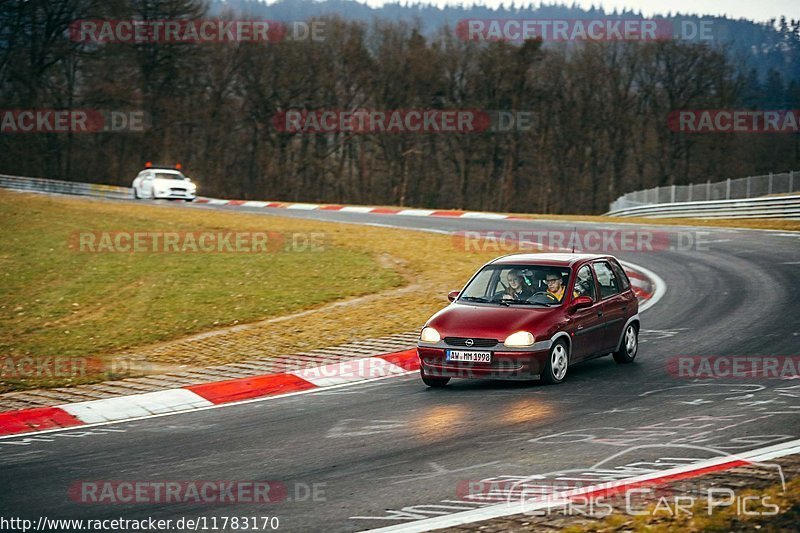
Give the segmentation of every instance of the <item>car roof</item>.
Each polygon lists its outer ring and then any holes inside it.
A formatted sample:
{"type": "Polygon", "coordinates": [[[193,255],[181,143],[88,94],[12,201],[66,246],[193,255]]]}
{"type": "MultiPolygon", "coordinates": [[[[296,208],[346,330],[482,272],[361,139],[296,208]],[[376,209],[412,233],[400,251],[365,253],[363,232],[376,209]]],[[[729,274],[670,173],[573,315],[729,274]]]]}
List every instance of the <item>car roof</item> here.
{"type": "Polygon", "coordinates": [[[566,267],[581,262],[599,259],[605,259],[611,257],[607,255],[574,253],[517,253],[503,256],[490,262],[494,264],[504,265],[508,264],[521,265],[528,265],[532,266],[537,265],[566,267]]]}
{"type": "Polygon", "coordinates": [[[144,170],[142,171],[156,171],[160,173],[182,174],[182,171],[174,169],[156,167],[152,167],[144,170]]]}

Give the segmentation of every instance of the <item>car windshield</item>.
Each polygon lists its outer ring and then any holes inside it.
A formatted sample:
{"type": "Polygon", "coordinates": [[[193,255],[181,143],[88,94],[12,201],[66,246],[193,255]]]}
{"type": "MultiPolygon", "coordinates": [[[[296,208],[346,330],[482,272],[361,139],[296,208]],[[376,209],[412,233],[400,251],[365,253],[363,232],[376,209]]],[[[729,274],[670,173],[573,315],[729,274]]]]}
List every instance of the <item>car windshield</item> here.
{"type": "Polygon", "coordinates": [[[181,173],[177,173],[155,172],[155,179],[182,180],[188,180],[188,178],[181,173]]]}
{"type": "Polygon", "coordinates": [[[564,267],[521,265],[488,265],[477,274],[459,296],[459,301],[498,305],[536,305],[545,307],[559,305],[564,301],[565,290],[569,281],[570,268],[564,267]]]}

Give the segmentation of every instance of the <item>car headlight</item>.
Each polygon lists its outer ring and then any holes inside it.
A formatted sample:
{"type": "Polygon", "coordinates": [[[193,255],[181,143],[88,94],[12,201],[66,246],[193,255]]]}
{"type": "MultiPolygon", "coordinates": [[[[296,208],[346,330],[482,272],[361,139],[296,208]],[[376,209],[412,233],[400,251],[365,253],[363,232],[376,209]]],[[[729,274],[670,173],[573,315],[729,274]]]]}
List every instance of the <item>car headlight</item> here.
{"type": "Polygon", "coordinates": [[[433,343],[438,343],[441,339],[439,332],[435,329],[431,327],[425,327],[422,331],[420,335],[420,340],[424,342],[433,343]]]}
{"type": "Polygon", "coordinates": [[[510,335],[505,339],[504,344],[509,347],[525,347],[533,345],[535,341],[535,337],[530,332],[524,331],[520,331],[510,335]]]}

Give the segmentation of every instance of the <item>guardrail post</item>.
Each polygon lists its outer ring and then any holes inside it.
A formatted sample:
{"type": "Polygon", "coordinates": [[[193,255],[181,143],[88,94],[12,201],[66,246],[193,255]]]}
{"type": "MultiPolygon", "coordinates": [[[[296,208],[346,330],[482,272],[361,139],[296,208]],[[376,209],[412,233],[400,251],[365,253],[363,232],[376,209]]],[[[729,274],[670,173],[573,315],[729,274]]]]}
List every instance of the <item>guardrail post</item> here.
{"type": "Polygon", "coordinates": [[[794,170],[790,171],[789,184],[789,191],[787,192],[793,192],[794,170]]]}
{"type": "Polygon", "coordinates": [[[708,179],[706,185],[706,196],[705,200],[707,201],[710,200],[710,190],[711,184],[710,179],[708,179]]]}
{"type": "Polygon", "coordinates": [[[731,184],[731,180],[729,177],[726,181],[726,199],[730,200],[731,184]]]}
{"type": "Polygon", "coordinates": [[[692,184],[691,183],[688,187],[688,201],[691,202],[692,200],[693,193],[693,189],[694,185],[692,184]]]}
{"type": "Polygon", "coordinates": [[[654,194],[655,198],[653,202],[651,202],[655,204],[659,203],[659,186],[657,186],[652,190],[654,190],[654,194]]]}
{"type": "Polygon", "coordinates": [[[676,195],[676,186],[674,183],[671,187],[671,202],[669,203],[675,203],[676,195]]]}
{"type": "Polygon", "coordinates": [[[772,194],[773,182],[773,173],[771,172],[769,173],[768,188],[768,194],[772,194]]]}
{"type": "Polygon", "coordinates": [[[746,180],[746,198],[750,198],[751,186],[751,178],[749,175],[746,180]]]}

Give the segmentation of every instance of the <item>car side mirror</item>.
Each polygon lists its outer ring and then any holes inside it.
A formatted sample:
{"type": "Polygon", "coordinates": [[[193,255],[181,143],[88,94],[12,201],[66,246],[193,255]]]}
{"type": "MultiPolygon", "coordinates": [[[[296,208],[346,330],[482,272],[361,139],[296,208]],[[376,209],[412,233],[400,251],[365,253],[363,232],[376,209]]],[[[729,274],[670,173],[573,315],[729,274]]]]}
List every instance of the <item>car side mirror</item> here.
{"type": "Polygon", "coordinates": [[[580,296],[575,298],[570,305],[569,310],[570,312],[574,312],[580,309],[591,307],[595,303],[589,296],[580,296]]]}
{"type": "Polygon", "coordinates": [[[447,296],[449,301],[451,302],[455,301],[458,297],[460,293],[460,291],[456,290],[454,291],[449,292],[447,296]]]}

